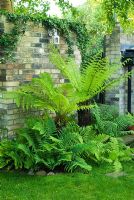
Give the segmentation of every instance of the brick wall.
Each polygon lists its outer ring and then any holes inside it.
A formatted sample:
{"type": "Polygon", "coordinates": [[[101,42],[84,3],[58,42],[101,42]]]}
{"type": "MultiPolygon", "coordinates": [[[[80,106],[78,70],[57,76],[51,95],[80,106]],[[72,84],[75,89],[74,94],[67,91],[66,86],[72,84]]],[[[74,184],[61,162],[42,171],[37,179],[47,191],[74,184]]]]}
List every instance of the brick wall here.
{"type": "MultiPolygon", "coordinates": [[[[111,62],[115,62],[117,59],[117,64],[122,65],[121,61],[121,52],[123,52],[127,49],[132,49],[134,46],[134,34],[130,34],[124,33],[119,24],[117,22],[117,24],[112,34],[106,37],[106,56],[108,56],[110,58],[111,62]]],[[[114,104],[118,106],[119,110],[120,113],[124,113],[127,112],[127,80],[124,80],[120,85],[109,92],[106,92],[106,102],[110,104],[114,104]]],[[[134,73],[132,76],[132,111],[134,114],[134,73]]],[[[122,74],[126,71],[125,67],[124,70],[122,67],[122,70],[120,70],[118,75],[122,74]]]]}
{"type": "MultiPolygon", "coordinates": [[[[127,33],[125,34],[121,29],[121,34],[120,38],[121,44],[121,51],[123,52],[127,49],[134,49],[134,34],[130,33],[132,34],[127,34],[127,33]]],[[[132,86],[131,91],[131,110],[133,114],[134,112],[134,72],[132,75],[131,81],[132,79],[131,84],[132,85],[131,88],[132,86]]],[[[125,102],[124,107],[125,105],[125,111],[127,111],[127,107],[128,91],[128,84],[127,79],[124,87],[124,94],[125,102]]],[[[132,70],[134,70],[134,63],[132,66],[132,70]]],[[[127,68],[126,69],[127,71],[127,68]]]]}
{"type": "MultiPolygon", "coordinates": [[[[48,35],[48,31],[40,24],[36,25],[32,22],[29,22],[27,25],[26,31],[24,35],[20,37],[19,41],[16,48],[13,53],[15,62],[8,62],[8,60],[6,64],[0,64],[0,86],[1,90],[11,91],[17,88],[21,84],[25,82],[29,82],[33,77],[37,77],[41,73],[46,72],[51,73],[56,83],[63,83],[64,80],[60,73],[49,60],[49,53],[48,46],[52,39],[53,38],[48,35]]],[[[8,99],[7,100],[3,94],[0,94],[0,109],[1,117],[0,122],[1,134],[7,134],[12,135],[15,129],[19,127],[23,124],[24,120],[24,115],[21,111],[17,109],[15,104],[13,100],[8,99]]],[[[7,22],[5,17],[2,16],[0,19],[0,32],[10,32],[14,24],[7,22]]],[[[65,42],[64,38],[60,37],[60,44],[57,46],[60,50],[61,54],[66,54],[67,50],[67,45],[65,42]]],[[[74,47],[74,55],[76,60],[79,65],[81,61],[80,53],[76,45],[74,47]]]]}
{"type": "MultiPolygon", "coordinates": [[[[106,56],[110,58],[111,63],[116,63],[117,65],[121,65],[120,58],[121,60],[121,56],[120,47],[121,46],[120,39],[120,28],[119,24],[117,24],[112,34],[106,37],[106,56]]],[[[119,110],[120,113],[124,113],[124,83],[121,83],[120,85],[115,88],[113,88],[110,92],[106,92],[106,103],[113,104],[118,106],[119,110]]],[[[120,70],[118,74],[114,75],[117,76],[118,76],[124,73],[123,70],[120,70]]]]}

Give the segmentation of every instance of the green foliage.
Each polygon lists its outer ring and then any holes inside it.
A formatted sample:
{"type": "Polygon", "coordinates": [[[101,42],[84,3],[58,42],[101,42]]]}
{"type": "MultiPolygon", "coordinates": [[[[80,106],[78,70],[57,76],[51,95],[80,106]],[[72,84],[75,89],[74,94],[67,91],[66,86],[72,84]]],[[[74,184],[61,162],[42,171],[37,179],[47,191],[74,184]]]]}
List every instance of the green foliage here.
{"type": "Polygon", "coordinates": [[[43,1],[41,0],[16,0],[18,1],[14,1],[15,13],[20,14],[22,13],[28,15],[26,14],[30,14],[32,16],[36,15],[41,16],[46,16],[47,11],[50,9],[50,5],[48,1],[44,0],[43,1]]]}
{"type": "Polygon", "coordinates": [[[114,171],[118,171],[122,170],[122,167],[121,162],[124,161],[129,161],[131,160],[130,155],[131,150],[124,145],[121,141],[119,141],[115,138],[110,138],[110,140],[109,144],[106,145],[109,145],[108,148],[109,155],[108,156],[109,161],[113,163],[114,171]]]}
{"type": "MultiPolygon", "coordinates": [[[[15,18],[14,25],[10,32],[8,33],[3,33],[0,38],[0,45],[2,48],[2,53],[3,53],[1,57],[0,58],[0,63],[6,63],[7,61],[8,59],[8,61],[12,60],[12,55],[15,48],[20,37],[21,36],[24,34],[26,27],[26,23],[25,25],[26,19],[24,18],[15,18]]],[[[1,11],[0,14],[1,16],[1,14],[5,14],[7,17],[8,21],[12,22],[12,15],[14,14],[8,14],[5,12],[1,11]]]]}
{"type": "MultiPolygon", "coordinates": [[[[52,48],[50,54],[50,58],[53,64],[60,70],[64,77],[70,81],[59,85],[55,85],[51,77],[48,73],[41,74],[38,78],[33,78],[31,82],[27,85],[21,86],[18,90],[13,93],[13,97],[15,98],[17,105],[22,107],[24,109],[28,109],[35,108],[39,110],[43,110],[48,111],[55,112],[59,126],[66,123],[68,116],[75,113],[75,111],[79,110],[83,110],[91,108],[91,105],[84,104],[85,101],[90,100],[99,93],[107,88],[111,88],[112,86],[117,84],[123,77],[119,77],[111,81],[112,75],[118,71],[118,67],[115,65],[111,65],[107,59],[99,59],[93,58],[90,64],[81,70],[74,60],[70,58],[66,60],[57,52],[57,50],[52,48]]],[[[125,74],[124,77],[129,76],[125,74]]]]}
{"type": "Polygon", "coordinates": [[[56,3],[59,7],[64,15],[70,11],[73,12],[75,11],[75,8],[70,4],[69,0],[57,0],[56,3]]]}
{"type": "MultiPolygon", "coordinates": [[[[15,12],[21,14],[19,13],[34,15],[47,16],[47,13],[50,9],[50,5],[51,7],[50,1],[46,0],[14,0],[14,2],[15,12]]],[[[72,12],[74,8],[72,6],[69,2],[69,1],[65,0],[67,1],[61,0],[55,0],[55,4],[58,5],[62,12],[65,13],[69,10],[72,10],[72,12]]]]}
{"type": "MultiPolygon", "coordinates": [[[[86,31],[88,34],[88,39],[85,43],[85,40],[81,46],[83,46],[84,53],[84,63],[90,59],[99,52],[101,51],[101,52],[105,51],[105,35],[110,34],[111,34],[117,22],[119,22],[121,26],[125,31],[133,33],[134,23],[134,5],[133,1],[119,0],[86,0],[84,4],[76,8],[75,12],[73,12],[70,8],[70,12],[68,12],[63,16],[67,19],[73,20],[77,23],[81,22],[86,25],[85,26],[87,30],[86,31]]],[[[81,30],[84,31],[84,29],[81,30]]]]}
{"type": "Polygon", "coordinates": [[[65,96],[64,93],[65,93],[67,88],[65,84],[64,86],[66,87],[60,86],[55,86],[53,82],[51,76],[47,73],[43,73],[45,74],[41,74],[39,78],[35,78],[27,85],[25,85],[21,87],[15,92],[13,94],[14,97],[18,106],[22,106],[23,109],[28,109],[35,108],[44,111],[45,114],[47,110],[48,111],[55,112],[56,114],[56,120],[58,125],[60,126],[66,122],[68,118],[68,114],[72,114],[78,109],[77,100],[72,98],[72,97],[65,96]]]}
{"type": "MultiPolygon", "coordinates": [[[[80,70],[79,66],[75,63],[73,59],[68,59],[67,61],[64,59],[62,57],[55,48],[51,48],[50,54],[50,58],[53,64],[60,70],[64,77],[68,79],[69,81],[68,86],[72,88],[74,90],[73,95],[74,93],[74,98],[78,99],[78,103],[86,101],[91,99],[96,95],[102,91],[108,88],[110,88],[119,83],[119,81],[120,81],[127,76],[129,75],[125,73],[125,75],[121,77],[121,76],[116,79],[112,80],[112,79],[113,74],[118,72],[119,68],[120,67],[115,64],[110,64],[109,60],[105,58],[102,59],[101,57],[97,56],[93,58],[92,59],[88,65],[83,66],[82,70],[80,70]]],[[[70,94],[72,93],[67,93],[68,96],[72,95],[70,94]]]]}
{"type": "Polygon", "coordinates": [[[15,169],[19,169],[23,168],[27,169],[32,168],[36,168],[37,165],[46,165],[44,166],[51,169],[55,163],[56,166],[56,160],[54,164],[54,160],[55,158],[54,156],[52,161],[50,157],[49,159],[49,154],[50,150],[52,155],[53,154],[57,151],[58,153],[58,150],[55,145],[56,141],[52,142],[54,143],[52,144],[50,136],[53,135],[56,130],[55,124],[54,123],[52,119],[41,120],[37,119],[28,120],[28,123],[25,128],[20,130],[16,136],[15,140],[9,141],[8,139],[4,140],[1,141],[0,148],[0,158],[3,159],[3,163],[1,163],[1,167],[5,167],[3,166],[6,165],[11,164],[8,166],[13,167],[15,167],[15,169]]]}
{"type": "Polygon", "coordinates": [[[94,123],[95,128],[99,133],[103,133],[107,134],[111,136],[117,137],[129,134],[133,134],[133,131],[128,131],[128,127],[133,125],[134,123],[134,119],[132,115],[128,114],[123,115],[119,115],[118,110],[119,109],[114,106],[108,105],[100,105],[102,106],[95,105],[94,108],[91,109],[92,116],[94,123]]]}
{"type": "MultiPolygon", "coordinates": [[[[85,24],[87,35],[88,33],[88,40],[83,42],[83,49],[85,53],[84,54],[84,59],[85,61],[89,61],[93,56],[101,52],[103,52],[103,45],[104,37],[106,34],[107,27],[105,23],[101,23],[102,19],[102,11],[100,5],[90,0],[91,1],[86,2],[82,5],[76,8],[76,12],[72,12],[66,13],[65,18],[68,19],[72,20],[72,19],[77,23],[81,22],[81,23],[85,24]],[[85,47],[84,45],[85,43],[85,47]]],[[[84,31],[84,30],[85,29],[81,30],[84,31]]]]}
{"type": "Polygon", "coordinates": [[[118,171],[122,169],[122,162],[131,160],[131,156],[132,152],[130,148],[125,146],[122,142],[116,139],[103,134],[97,136],[94,131],[92,126],[82,128],[75,124],[68,124],[66,127],[62,128],[60,132],[57,132],[56,127],[54,122],[50,117],[45,119],[34,119],[28,120],[24,128],[19,131],[15,139],[11,140],[7,139],[3,139],[0,143],[0,169],[5,167],[9,169],[13,168],[18,169],[32,169],[36,170],[41,168],[48,170],[60,169],[61,167],[65,170],[71,172],[76,171],[74,170],[89,172],[92,168],[92,164],[96,163],[100,165],[106,163],[112,165],[114,170],[118,171]]]}
{"type": "MultiPolygon", "coordinates": [[[[79,128],[79,131],[75,132],[74,131],[71,135],[69,132],[66,132],[66,134],[69,134],[68,141],[69,139],[69,144],[73,141],[73,146],[71,143],[70,147],[71,147],[74,154],[83,159],[88,163],[92,164],[92,162],[98,163],[99,164],[104,163],[108,163],[113,166],[114,171],[119,171],[122,169],[122,165],[121,162],[124,161],[131,160],[131,152],[130,148],[128,148],[120,141],[119,141],[115,138],[110,137],[107,135],[102,134],[100,135],[94,135],[94,137],[91,137],[91,128],[89,132],[88,129],[85,130],[87,131],[86,132],[90,138],[85,143],[84,141],[84,137],[81,136],[81,133],[82,129],[86,129],[85,128],[79,128]],[[78,138],[76,139],[74,140],[74,138],[78,138]],[[74,143],[74,141],[76,141],[76,143],[74,143]],[[79,141],[79,142],[77,141],[78,139],[79,141]]],[[[65,135],[64,137],[65,131],[64,130],[63,136],[61,133],[62,140],[64,141],[64,138],[66,142],[63,144],[67,144],[67,135],[65,139],[65,135]]]]}
{"type": "Polygon", "coordinates": [[[103,0],[102,2],[101,0],[100,6],[102,6],[102,8],[104,15],[105,20],[109,27],[108,28],[112,30],[115,25],[117,20],[119,21],[121,25],[124,29],[128,29],[131,25],[133,28],[133,18],[134,14],[133,10],[134,8],[134,4],[132,0],[128,1],[124,0],[117,1],[119,0],[103,0]]]}
{"type": "Polygon", "coordinates": [[[133,21],[134,17],[134,4],[132,0],[129,1],[125,0],[97,0],[99,1],[93,0],[87,0],[84,4],[77,9],[77,14],[73,16],[73,13],[69,13],[71,14],[66,17],[74,18],[79,21],[83,21],[86,25],[88,30],[89,30],[90,35],[92,35],[92,44],[93,44],[98,48],[99,48],[99,44],[101,48],[102,48],[102,44],[101,46],[100,43],[102,40],[104,35],[112,32],[117,22],[119,22],[121,26],[125,31],[129,31],[132,33],[134,25],[133,21]],[[95,45],[95,40],[97,43],[97,45],[95,45]],[[96,39],[93,37],[96,36],[96,39]]]}
{"type": "Polygon", "coordinates": [[[72,171],[78,167],[78,166],[83,169],[89,170],[90,168],[82,158],[76,158],[74,157],[72,152],[68,150],[68,151],[63,147],[62,141],[55,132],[56,128],[53,119],[39,120],[35,119],[37,120],[28,121],[28,128],[27,126],[23,129],[21,129],[14,140],[10,141],[7,139],[1,141],[0,146],[0,168],[7,167],[9,168],[22,169],[22,168],[27,169],[33,168],[34,169],[42,168],[42,167],[46,169],[52,170],[56,167],[62,164],[66,166],[65,169],[68,171],[72,171]]]}

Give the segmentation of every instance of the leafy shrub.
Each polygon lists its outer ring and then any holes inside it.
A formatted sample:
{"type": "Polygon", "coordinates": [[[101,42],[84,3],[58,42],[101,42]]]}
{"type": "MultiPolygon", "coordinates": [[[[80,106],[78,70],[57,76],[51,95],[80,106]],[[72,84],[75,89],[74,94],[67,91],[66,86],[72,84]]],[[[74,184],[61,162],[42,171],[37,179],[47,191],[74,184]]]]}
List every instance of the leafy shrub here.
{"type": "Polygon", "coordinates": [[[132,115],[128,114],[123,115],[119,115],[118,110],[115,106],[107,105],[102,105],[98,106],[96,103],[95,106],[91,109],[92,117],[92,118],[94,122],[94,126],[96,130],[100,133],[108,134],[108,135],[112,136],[117,137],[129,134],[133,134],[134,132],[132,131],[128,131],[128,127],[132,125],[134,125],[134,118],[132,115]]]}
{"type": "Polygon", "coordinates": [[[0,168],[5,167],[9,169],[11,168],[20,169],[32,169],[36,170],[40,168],[47,170],[53,170],[57,168],[64,168],[64,170],[71,172],[75,170],[83,170],[87,172],[91,170],[93,162],[99,164],[103,163],[107,163],[113,166],[115,171],[121,170],[122,166],[122,161],[131,160],[131,148],[127,147],[120,141],[107,135],[102,134],[96,135],[94,131],[92,126],[90,126],[83,128],[75,124],[69,124],[65,127],[61,129],[61,132],[57,131],[54,121],[50,118],[44,119],[33,119],[28,121],[25,128],[21,129],[13,140],[3,139],[0,143],[0,168]]]}

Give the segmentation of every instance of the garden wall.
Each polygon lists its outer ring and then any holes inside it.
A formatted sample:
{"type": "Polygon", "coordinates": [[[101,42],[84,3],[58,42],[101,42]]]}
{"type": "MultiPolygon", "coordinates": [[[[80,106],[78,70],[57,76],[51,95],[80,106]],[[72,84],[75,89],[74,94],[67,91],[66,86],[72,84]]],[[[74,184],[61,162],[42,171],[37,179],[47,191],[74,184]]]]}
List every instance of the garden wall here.
{"type": "MultiPolygon", "coordinates": [[[[122,63],[121,61],[124,56],[126,51],[131,51],[132,53],[132,55],[131,60],[133,56],[134,58],[134,51],[133,53],[134,45],[134,34],[128,34],[124,33],[119,24],[117,23],[115,28],[112,34],[108,36],[106,36],[106,42],[105,46],[106,52],[106,56],[108,56],[110,58],[111,62],[117,62],[118,65],[122,65],[122,63]]],[[[106,103],[113,104],[117,105],[119,107],[119,111],[120,113],[124,113],[128,111],[128,81],[126,78],[120,85],[109,92],[106,92],[106,103]]],[[[134,113],[134,75],[133,73],[131,83],[132,87],[131,94],[131,112],[134,113]]],[[[125,66],[119,72],[119,74],[125,74],[123,73],[127,71],[127,67],[129,66],[125,66]]],[[[133,69],[133,64],[131,64],[132,66],[133,69]]],[[[114,75],[117,76],[119,75],[114,75]]]]}
{"type": "MultiPolygon", "coordinates": [[[[37,77],[41,73],[46,72],[51,73],[54,79],[57,84],[65,82],[60,73],[49,60],[49,51],[48,47],[50,42],[54,39],[48,34],[48,30],[44,28],[40,22],[39,24],[32,22],[27,22],[26,29],[24,34],[20,35],[19,40],[15,49],[13,53],[13,60],[8,61],[4,64],[0,63],[0,86],[1,90],[7,91],[11,91],[17,88],[21,84],[29,82],[32,78],[37,77]]],[[[1,136],[7,134],[11,136],[14,132],[14,130],[21,126],[24,122],[25,114],[21,111],[17,109],[15,104],[12,99],[6,99],[5,95],[1,93],[0,96],[0,114],[1,112],[0,120],[1,136]]],[[[6,33],[10,33],[14,25],[6,20],[6,16],[0,16],[0,34],[6,33]]],[[[68,48],[66,43],[63,37],[60,37],[60,42],[58,46],[61,54],[66,54],[68,48]]],[[[74,55],[76,59],[79,65],[81,61],[80,53],[76,45],[73,47],[74,51],[74,55]]],[[[1,59],[4,51],[1,46],[0,54],[1,59]]],[[[74,41],[75,43],[75,36],[74,41]]]]}

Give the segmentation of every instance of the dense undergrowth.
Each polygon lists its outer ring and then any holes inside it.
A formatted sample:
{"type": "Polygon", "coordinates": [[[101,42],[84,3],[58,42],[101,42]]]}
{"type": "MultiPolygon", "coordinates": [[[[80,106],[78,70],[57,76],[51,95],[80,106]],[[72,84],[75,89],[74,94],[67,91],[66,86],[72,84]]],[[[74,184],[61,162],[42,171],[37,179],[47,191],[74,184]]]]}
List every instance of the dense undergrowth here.
{"type": "Polygon", "coordinates": [[[10,169],[32,169],[36,171],[41,169],[50,170],[58,169],[59,170],[64,169],[64,171],[69,171],[71,172],[76,170],[79,171],[89,172],[92,168],[93,163],[99,165],[105,163],[110,165],[114,171],[120,171],[122,168],[122,161],[128,161],[132,159],[132,151],[129,147],[125,146],[121,140],[104,134],[97,135],[95,131],[92,126],[83,127],[83,128],[74,123],[71,123],[62,128],[60,131],[57,131],[55,123],[51,118],[42,119],[38,119],[34,119],[28,120],[26,127],[20,130],[16,136],[13,140],[3,139],[0,144],[0,168],[4,167],[10,169]]]}

